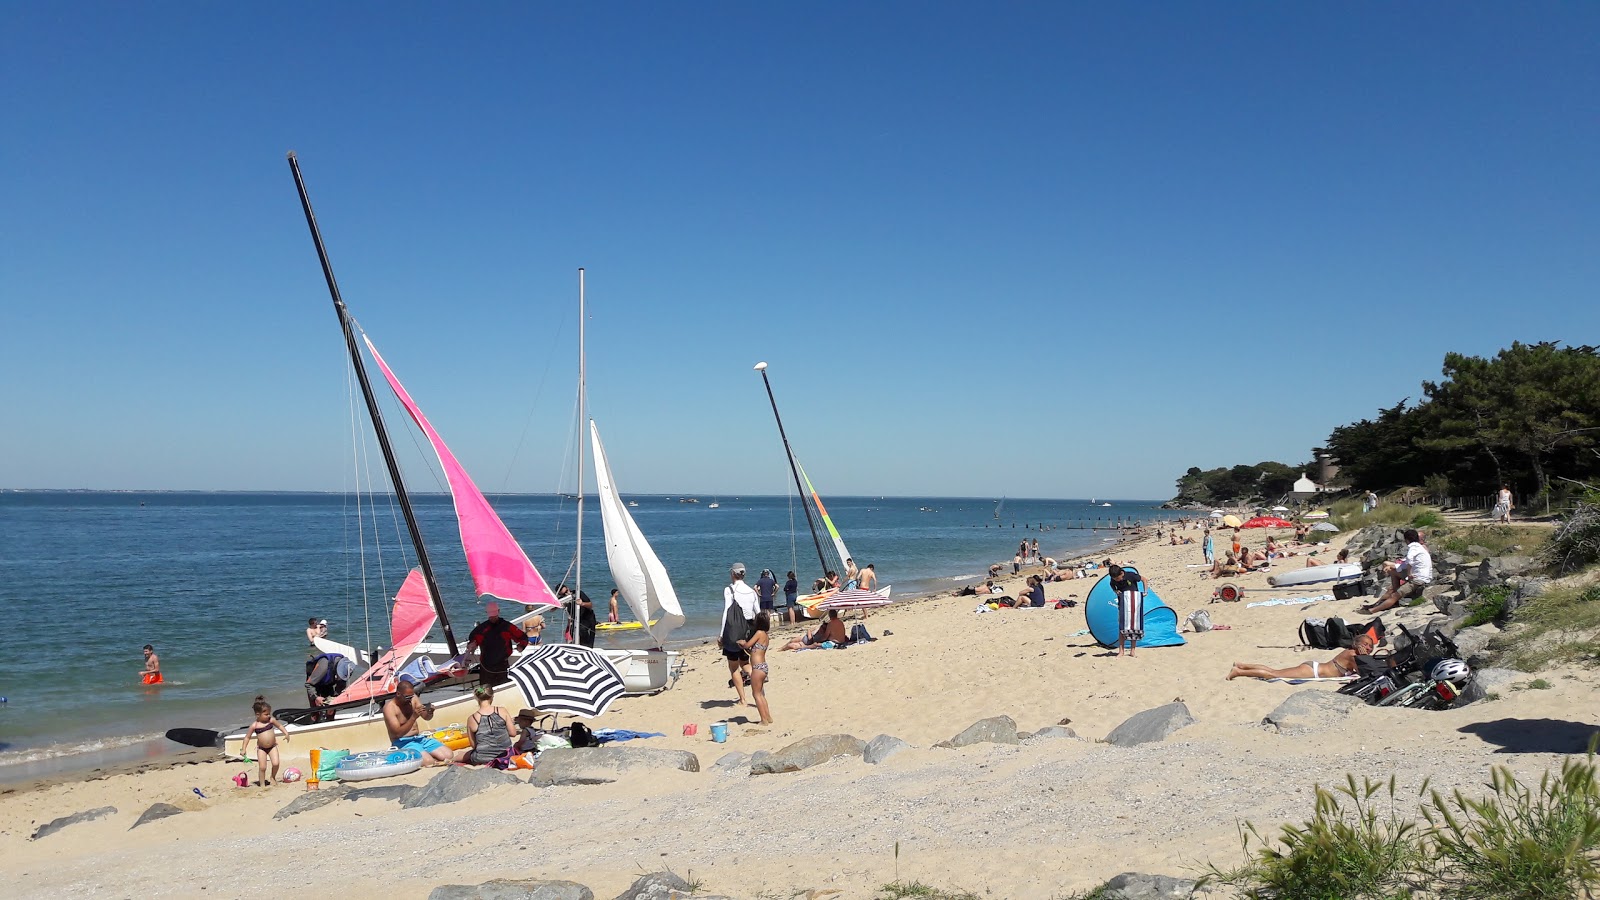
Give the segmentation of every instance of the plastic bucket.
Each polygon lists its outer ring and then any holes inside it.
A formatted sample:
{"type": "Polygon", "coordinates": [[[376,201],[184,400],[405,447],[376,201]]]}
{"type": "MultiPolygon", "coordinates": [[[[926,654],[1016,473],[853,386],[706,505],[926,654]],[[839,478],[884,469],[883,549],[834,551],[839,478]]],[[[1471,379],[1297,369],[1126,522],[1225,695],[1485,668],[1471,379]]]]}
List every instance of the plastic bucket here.
{"type": "Polygon", "coordinates": [[[712,741],[720,743],[724,743],[727,739],[727,722],[717,722],[710,725],[712,741]]]}

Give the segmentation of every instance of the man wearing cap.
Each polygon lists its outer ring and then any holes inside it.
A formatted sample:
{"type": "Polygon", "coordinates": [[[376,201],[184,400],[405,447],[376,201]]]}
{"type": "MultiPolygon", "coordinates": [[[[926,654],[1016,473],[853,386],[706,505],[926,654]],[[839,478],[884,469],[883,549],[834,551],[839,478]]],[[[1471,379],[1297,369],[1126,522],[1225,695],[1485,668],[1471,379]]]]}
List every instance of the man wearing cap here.
{"type": "Polygon", "coordinates": [[[758,598],[756,592],[744,581],[746,573],[745,565],[741,562],[730,567],[730,583],[724,590],[724,617],[721,641],[721,649],[728,663],[731,684],[737,692],[741,706],[748,702],[745,693],[746,677],[741,668],[749,662],[749,655],[739,643],[748,639],[753,632],[753,623],[758,610],[758,598]]]}
{"type": "Polygon", "coordinates": [[[485,606],[486,620],[475,627],[468,640],[469,650],[477,650],[480,658],[480,684],[492,687],[505,683],[508,679],[507,673],[514,648],[525,649],[529,642],[527,635],[516,625],[500,617],[499,603],[491,600],[485,606]]]}

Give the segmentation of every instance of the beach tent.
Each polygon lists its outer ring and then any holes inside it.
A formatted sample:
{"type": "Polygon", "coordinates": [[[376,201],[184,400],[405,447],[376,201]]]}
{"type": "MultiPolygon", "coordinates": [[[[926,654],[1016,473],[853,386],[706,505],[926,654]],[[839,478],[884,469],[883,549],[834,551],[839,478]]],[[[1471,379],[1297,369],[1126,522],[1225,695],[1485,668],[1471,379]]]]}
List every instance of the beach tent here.
{"type": "MultiPolygon", "coordinates": [[[[1120,630],[1117,598],[1110,585],[1110,576],[1100,578],[1086,595],[1085,608],[1088,627],[1096,642],[1108,648],[1115,647],[1120,630]]],[[[1155,592],[1146,585],[1145,598],[1144,636],[1136,643],[1139,648],[1152,647],[1181,646],[1187,643],[1178,632],[1178,621],[1176,613],[1168,607],[1155,592]]],[[[1127,570],[1138,572],[1134,566],[1124,566],[1127,570]]]]}
{"type": "Polygon", "coordinates": [[[1293,528],[1294,524],[1278,517],[1271,517],[1257,516],[1243,523],[1240,527],[1245,528],[1264,528],[1268,527],[1281,528],[1293,528]]]}

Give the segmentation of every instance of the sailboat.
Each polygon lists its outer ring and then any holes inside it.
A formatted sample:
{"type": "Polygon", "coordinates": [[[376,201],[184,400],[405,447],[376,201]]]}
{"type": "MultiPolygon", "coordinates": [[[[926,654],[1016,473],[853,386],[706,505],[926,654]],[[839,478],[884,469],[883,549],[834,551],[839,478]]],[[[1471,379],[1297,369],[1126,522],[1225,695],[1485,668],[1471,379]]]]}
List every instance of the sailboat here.
{"type": "MultiPolygon", "coordinates": [[[[381,711],[405,665],[430,654],[421,641],[437,622],[445,639],[435,654],[456,663],[450,673],[430,681],[423,689],[435,711],[432,725],[465,720],[476,704],[457,643],[360,349],[362,342],[411,418],[429,439],[449,484],[467,564],[480,597],[538,608],[559,606],[553,592],[366,335],[357,340],[358,327],[342,300],[295,155],[290,153],[288,161],[371,424],[381,448],[395,498],[407,525],[417,562],[396,595],[391,634],[394,645],[351,682],[348,688],[325,708],[275,711],[292,735],[308,734],[313,741],[357,749],[386,747],[390,742],[381,711]]],[[[243,756],[247,750],[244,728],[219,736],[224,751],[243,756]]],[[[499,687],[508,705],[532,705],[513,682],[499,687]]]]}
{"type": "MultiPolygon", "coordinates": [[[[655,644],[650,649],[607,649],[602,651],[623,674],[626,689],[632,693],[662,689],[681,672],[680,653],[664,649],[666,638],[686,620],[667,571],[621,499],[596,422],[589,417],[588,421],[608,565],[618,591],[634,614],[638,624],[655,644]]],[[[579,268],[580,317],[580,347],[579,402],[580,414],[587,414],[584,291],[584,270],[579,268]]],[[[579,499],[578,577],[581,586],[582,531],[581,518],[583,504],[579,499]]],[[[580,441],[580,480],[583,472],[580,441]]]]}
{"type": "Polygon", "coordinates": [[[997,520],[1001,518],[1000,514],[1005,501],[1005,497],[1002,497],[997,503],[993,513],[993,518],[997,520]]]}
{"type": "MultiPolygon", "coordinates": [[[[761,374],[778,427],[797,490],[801,496],[802,506],[822,571],[844,573],[845,561],[852,558],[839,531],[829,515],[821,498],[794,454],[787,438],[766,371],[769,364],[763,361],[756,364],[753,368],[761,374]],[[816,528],[816,518],[820,518],[830,538],[829,548],[835,555],[830,559],[816,528]]],[[[801,606],[808,606],[825,599],[831,591],[800,597],[801,606]]],[[[885,585],[874,592],[887,598],[892,590],[892,585],[885,585]]]]}

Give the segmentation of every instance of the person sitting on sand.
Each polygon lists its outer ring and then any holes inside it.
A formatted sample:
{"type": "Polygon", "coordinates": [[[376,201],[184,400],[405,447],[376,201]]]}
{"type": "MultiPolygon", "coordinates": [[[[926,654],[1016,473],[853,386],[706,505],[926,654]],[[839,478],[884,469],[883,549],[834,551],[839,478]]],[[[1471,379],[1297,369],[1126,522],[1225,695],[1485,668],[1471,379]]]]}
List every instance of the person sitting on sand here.
{"type": "Polygon", "coordinates": [[[422,702],[416,695],[415,685],[408,677],[402,676],[393,697],[384,703],[382,710],[388,734],[393,745],[401,749],[415,749],[423,754],[424,766],[447,764],[453,761],[452,751],[430,735],[420,735],[419,722],[433,719],[434,706],[422,702]]]}
{"type": "Polygon", "coordinates": [[[832,642],[835,647],[843,646],[847,641],[843,620],[839,618],[837,609],[828,610],[828,617],[819,626],[814,633],[802,635],[783,646],[780,650],[791,651],[819,648],[826,642],[832,642]]]}
{"type": "Polygon", "coordinates": [[[1377,646],[1371,635],[1364,633],[1355,638],[1352,648],[1343,650],[1330,660],[1322,663],[1310,660],[1296,666],[1282,669],[1274,669],[1262,664],[1235,662],[1226,677],[1228,681],[1238,677],[1269,679],[1274,678],[1294,679],[1341,678],[1356,676],[1357,668],[1355,657],[1359,655],[1371,655],[1377,646]]]}
{"type": "Polygon", "coordinates": [[[1017,603],[1017,607],[1027,606],[1041,608],[1046,605],[1045,590],[1043,586],[1043,579],[1039,576],[1033,575],[1028,577],[1025,587],[1017,603]]]}
{"type": "Polygon", "coordinates": [[[478,708],[468,719],[466,725],[470,746],[465,752],[462,761],[474,765],[487,765],[508,752],[514,745],[521,732],[520,723],[509,717],[505,709],[494,705],[495,690],[490,684],[480,684],[474,690],[474,695],[478,702],[478,708]]]}
{"type": "Polygon", "coordinates": [[[1214,562],[1209,572],[1210,576],[1215,579],[1225,577],[1239,576],[1244,571],[1232,551],[1226,551],[1224,559],[1214,562]]]}

